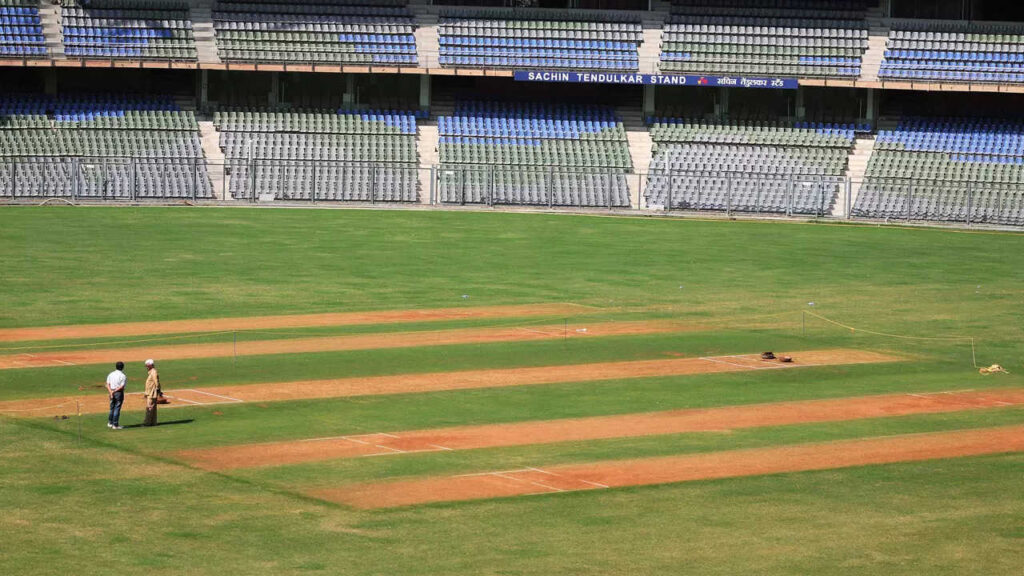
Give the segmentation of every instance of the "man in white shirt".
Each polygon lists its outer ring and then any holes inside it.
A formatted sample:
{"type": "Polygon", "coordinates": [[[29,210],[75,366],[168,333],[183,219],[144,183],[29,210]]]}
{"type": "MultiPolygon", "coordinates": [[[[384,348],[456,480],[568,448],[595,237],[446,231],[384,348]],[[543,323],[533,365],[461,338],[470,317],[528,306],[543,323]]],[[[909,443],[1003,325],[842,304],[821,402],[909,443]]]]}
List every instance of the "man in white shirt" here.
{"type": "Polygon", "coordinates": [[[116,369],[107,376],[106,383],[106,387],[110,401],[110,406],[108,418],[108,428],[115,430],[121,430],[122,428],[119,424],[119,418],[122,405],[124,400],[124,396],[126,381],[126,376],[123,371],[124,367],[124,362],[116,362],[116,369]]]}

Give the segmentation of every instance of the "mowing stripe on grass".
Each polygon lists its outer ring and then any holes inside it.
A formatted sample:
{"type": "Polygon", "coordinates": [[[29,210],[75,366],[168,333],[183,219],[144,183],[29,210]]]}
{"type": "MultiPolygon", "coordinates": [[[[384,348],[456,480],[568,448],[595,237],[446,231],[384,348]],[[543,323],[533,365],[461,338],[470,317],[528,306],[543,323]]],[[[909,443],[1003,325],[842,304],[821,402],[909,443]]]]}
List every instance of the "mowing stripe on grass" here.
{"type": "Polygon", "coordinates": [[[710,431],[936,413],[993,408],[1024,404],[1024,388],[998,390],[885,395],[677,410],[650,413],[418,430],[230,446],[180,451],[173,456],[208,470],[226,470],[239,468],[273,466],[327,460],[381,455],[486,448],[710,431]]]}
{"type": "MultiPolygon", "coordinates": [[[[762,361],[757,354],[727,356],[736,362],[722,363],[713,358],[687,358],[579,364],[571,365],[378,376],[196,388],[188,390],[229,397],[241,401],[280,401],[411,393],[625,379],[758,370],[791,369],[805,367],[900,361],[899,357],[875,352],[847,349],[826,349],[786,353],[794,358],[792,363],[762,361]]],[[[0,413],[27,416],[51,416],[72,413],[77,403],[83,413],[100,413],[108,411],[108,400],[105,394],[100,392],[91,395],[75,397],[15,400],[0,402],[0,413]]],[[[125,410],[143,409],[142,395],[126,394],[125,410]]],[[[176,390],[166,390],[171,395],[176,390]]]]}
{"type": "Polygon", "coordinates": [[[646,485],[861,466],[1024,451],[1024,425],[961,431],[918,434],[728,451],[692,455],[613,461],[539,468],[531,467],[508,471],[354,485],[309,492],[311,496],[360,508],[385,508],[436,502],[457,501],[646,485]]]}
{"type": "Polygon", "coordinates": [[[477,319],[526,317],[584,313],[593,309],[587,306],[565,303],[455,308],[394,310],[336,313],[181,320],[171,321],[32,327],[0,329],[0,342],[30,341],[133,336],[201,332],[258,330],[334,326],[403,323],[477,319]]]}
{"type": "Polygon", "coordinates": [[[584,324],[570,323],[530,327],[488,327],[445,330],[364,334],[276,340],[146,346],[52,352],[47,353],[0,355],[0,369],[20,369],[68,365],[126,362],[140,362],[148,358],[163,360],[319,352],[414,347],[497,342],[511,342],[667,333],[694,330],[699,327],[671,321],[625,321],[584,324]]]}

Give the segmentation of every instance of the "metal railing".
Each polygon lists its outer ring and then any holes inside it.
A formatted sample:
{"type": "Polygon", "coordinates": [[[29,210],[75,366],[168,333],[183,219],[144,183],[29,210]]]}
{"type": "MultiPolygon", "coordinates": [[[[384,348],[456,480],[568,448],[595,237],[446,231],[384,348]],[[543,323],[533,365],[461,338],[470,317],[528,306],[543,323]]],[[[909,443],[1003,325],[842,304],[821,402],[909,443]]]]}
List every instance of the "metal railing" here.
{"type": "Polygon", "coordinates": [[[212,187],[207,172],[207,165],[203,158],[195,157],[159,158],[83,157],[34,156],[30,157],[0,157],[0,197],[19,198],[65,198],[73,200],[110,200],[133,201],[145,199],[166,199],[175,198],[196,200],[213,198],[212,187]]]}
{"type": "Polygon", "coordinates": [[[0,199],[64,198],[75,201],[206,200],[248,202],[275,201],[321,203],[415,203],[448,206],[514,206],[547,208],[641,210],[651,212],[687,212],[732,215],[764,215],[1024,226],[1024,185],[1010,182],[961,182],[900,178],[870,178],[856,181],[843,176],[758,174],[742,172],[702,172],[656,171],[644,174],[612,169],[566,169],[561,167],[468,165],[417,166],[412,164],[349,162],[326,160],[227,159],[223,164],[192,158],[39,157],[0,157],[0,199]]]}

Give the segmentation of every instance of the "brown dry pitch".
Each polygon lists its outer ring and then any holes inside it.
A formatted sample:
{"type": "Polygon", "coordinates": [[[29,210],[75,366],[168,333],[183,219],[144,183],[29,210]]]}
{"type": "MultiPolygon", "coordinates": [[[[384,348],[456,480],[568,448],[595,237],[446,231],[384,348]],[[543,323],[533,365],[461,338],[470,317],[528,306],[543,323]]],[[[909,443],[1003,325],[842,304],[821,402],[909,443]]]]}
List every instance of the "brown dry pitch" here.
{"type": "Polygon", "coordinates": [[[400,332],[286,339],[214,343],[119,347],[115,348],[0,355],[0,370],[106,363],[112,364],[117,361],[141,362],[148,358],[171,360],[243,356],[324,352],[502,342],[515,342],[651,334],[694,330],[698,327],[670,321],[624,321],[599,323],[564,324],[524,327],[487,327],[444,330],[400,332]]]}
{"type": "Polygon", "coordinates": [[[577,315],[585,312],[590,308],[580,305],[561,303],[502,306],[357,312],[200,319],[169,321],[35,327],[0,329],[0,342],[31,341],[186,333],[276,329],[355,325],[403,323],[559,315],[577,315]]]}
{"type": "MultiPolygon", "coordinates": [[[[166,390],[174,406],[214,405],[226,403],[280,401],[411,393],[563,383],[762,370],[788,370],[804,367],[871,363],[894,362],[902,358],[876,352],[847,349],[827,349],[787,352],[795,360],[789,364],[762,361],[757,354],[597,363],[569,365],[362,377],[166,390]]],[[[0,413],[34,417],[74,414],[78,409],[83,413],[101,413],[109,410],[105,393],[99,393],[69,397],[15,400],[0,402],[0,413]]],[[[141,394],[129,392],[126,397],[124,410],[140,410],[144,406],[141,394]]]]}
{"type": "Polygon", "coordinates": [[[1024,389],[1002,389],[998,390],[885,395],[719,407],[597,417],[366,434],[282,442],[249,444],[181,451],[174,456],[206,470],[226,470],[238,468],[272,466],[336,459],[424,452],[486,448],[723,430],[937,413],[1000,407],[1024,404],[1024,389]]]}
{"type": "Polygon", "coordinates": [[[405,506],[427,503],[458,501],[647,485],[840,468],[1024,451],[1024,426],[1007,427],[850,440],[827,443],[793,445],[688,455],[521,469],[456,476],[426,478],[354,485],[310,492],[310,496],[363,509],[405,506]]]}

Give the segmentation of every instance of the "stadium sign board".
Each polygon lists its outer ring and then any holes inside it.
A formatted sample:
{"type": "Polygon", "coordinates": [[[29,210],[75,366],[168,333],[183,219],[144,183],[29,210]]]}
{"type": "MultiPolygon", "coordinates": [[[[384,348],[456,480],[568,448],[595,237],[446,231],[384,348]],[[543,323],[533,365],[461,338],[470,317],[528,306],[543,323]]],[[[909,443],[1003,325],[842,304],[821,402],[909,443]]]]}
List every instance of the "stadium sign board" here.
{"type": "Polygon", "coordinates": [[[674,86],[732,87],[737,88],[786,89],[798,89],[798,80],[791,78],[763,78],[739,76],[703,76],[647,74],[594,72],[548,71],[514,71],[514,81],[582,83],[623,84],[674,86]]]}

